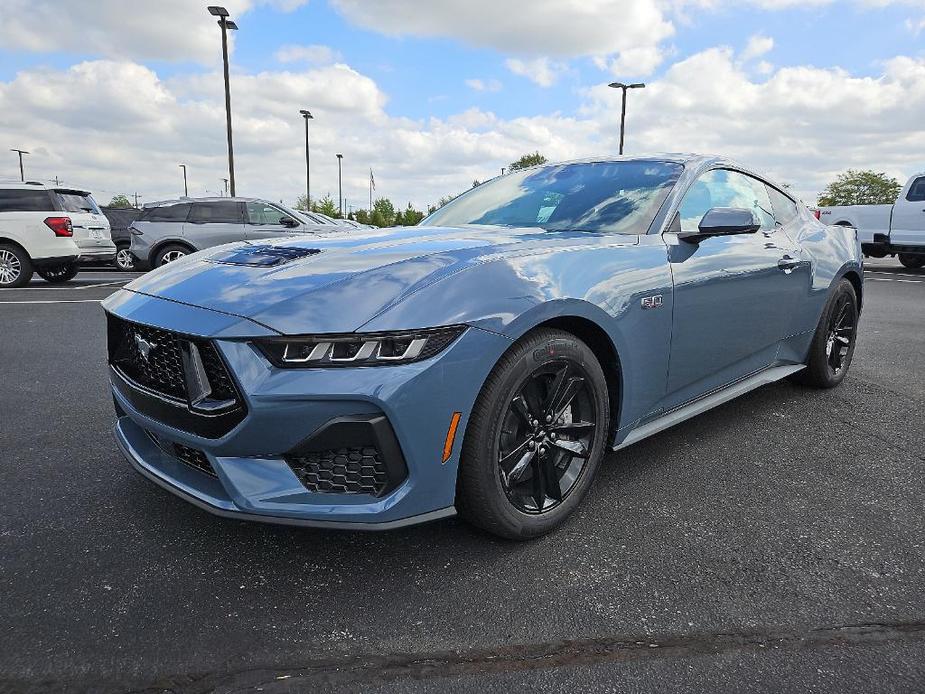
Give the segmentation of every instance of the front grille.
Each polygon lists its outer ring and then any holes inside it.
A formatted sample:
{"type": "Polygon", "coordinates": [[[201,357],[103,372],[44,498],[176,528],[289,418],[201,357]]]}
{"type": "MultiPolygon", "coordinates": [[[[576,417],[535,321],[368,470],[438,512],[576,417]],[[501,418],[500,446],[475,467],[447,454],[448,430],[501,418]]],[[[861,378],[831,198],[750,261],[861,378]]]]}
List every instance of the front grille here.
{"type": "Polygon", "coordinates": [[[173,332],[124,320],[109,314],[109,357],[111,365],[136,384],[162,395],[181,400],[188,400],[183,354],[186,343],[193,344],[198,349],[211,391],[209,400],[239,402],[238,394],[228,371],[215,346],[207,340],[195,339],[173,332]]]}
{"type": "Polygon", "coordinates": [[[175,333],[153,327],[132,323],[110,316],[109,331],[109,343],[110,363],[115,366],[134,382],[155,392],[179,399],[186,399],[186,392],[181,345],[179,336],[175,333]],[[146,359],[142,353],[142,344],[151,345],[146,359]]]}
{"type": "Polygon", "coordinates": [[[215,472],[204,452],[199,450],[176,443],[173,444],[174,453],[174,457],[181,462],[200,471],[213,477],[217,477],[215,472]]]}
{"type": "Polygon", "coordinates": [[[306,489],[315,492],[380,495],[386,488],[388,481],[387,470],[378,449],[373,447],[343,448],[308,452],[300,457],[287,457],[286,461],[306,489]]]}

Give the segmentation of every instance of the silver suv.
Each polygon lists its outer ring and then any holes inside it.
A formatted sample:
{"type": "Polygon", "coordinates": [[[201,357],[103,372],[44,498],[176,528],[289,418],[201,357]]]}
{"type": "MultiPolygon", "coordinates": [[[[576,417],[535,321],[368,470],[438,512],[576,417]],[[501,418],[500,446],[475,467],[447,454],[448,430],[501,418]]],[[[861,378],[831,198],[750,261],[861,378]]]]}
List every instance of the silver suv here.
{"type": "Polygon", "coordinates": [[[352,230],[348,228],[314,223],[297,212],[278,204],[259,199],[220,197],[170,200],[146,205],[142,214],[129,228],[131,235],[130,252],[142,267],[157,267],[199,250],[230,242],[259,240],[310,233],[326,233],[352,230]]]}

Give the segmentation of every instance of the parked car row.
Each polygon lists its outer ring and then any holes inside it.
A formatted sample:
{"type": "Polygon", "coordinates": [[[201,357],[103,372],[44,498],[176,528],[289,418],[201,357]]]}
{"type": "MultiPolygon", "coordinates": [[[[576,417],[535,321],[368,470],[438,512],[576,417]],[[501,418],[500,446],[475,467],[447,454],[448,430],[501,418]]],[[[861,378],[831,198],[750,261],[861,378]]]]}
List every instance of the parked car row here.
{"type": "Polygon", "coordinates": [[[318,213],[296,211],[279,204],[255,198],[184,198],[148,204],[143,208],[100,208],[89,191],[34,182],[0,183],[0,289],[26,286],[35,272],[51,283],[66,282],[74,277],[83,265],[113,265],[122,270],[149,269],[212,246],[236,241],[269,239],[275,237],[352,231],[368,227],[349,220],[336,220],[318,213]]]}

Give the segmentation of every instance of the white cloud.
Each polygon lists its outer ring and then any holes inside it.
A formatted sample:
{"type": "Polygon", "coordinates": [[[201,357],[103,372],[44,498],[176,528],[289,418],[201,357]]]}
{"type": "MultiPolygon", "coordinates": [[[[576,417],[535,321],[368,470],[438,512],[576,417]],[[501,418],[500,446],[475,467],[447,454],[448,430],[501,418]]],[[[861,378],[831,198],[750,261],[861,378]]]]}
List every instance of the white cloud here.
{"type": "Polygon", "coordinates": [[[570,57],[612,54],[639,47],[655,46],[673,33],[672,23],[665,18],[660,2],[652,0],[483,0],[470,0],[464,3],[453,0],[429,0],[424,8],[419,0],[332,0],[333,4],[350,20],[366,28],[387,34],[453,38],[472,45],[496,49],[508,55],[570,57]]]}
{"type": "Polygon", "coordinates": [[[312,64],[322,65],[341,61],[342,57],[340,53],[328,46],[322,45],[303,45],[287,44],[278,49],[275,54],[276,60],[282,63],[302,62],[312,64]]]}
{"type": "Polygon", "coordinates": [[[746,61],[763,56],[772,50],[774,45],[773,38],[766,36],[757,34],[750,37],[748,42],[741,55],[741,59],[746,61]]]}
{"type": "Polygon", "coordinates": [[[542,87],[551,87],[568,68],[565,64],[551,60],[545,57],[526,60],[511,58],[505,61],[506,66],[512,73],[527,78],[542,87]]]}
{"type": "Polygon", "coordinates": [[[911,18],[907,19],[905,23],[906,28],[912,33],[917,36],[925,30],[925,17],[915,20],[911,18]]]}
{"type": "Polygon", "coordinates": [[[466,79],[465,83],[471,90],[482,92],[499,92],[503,86],[499,80],[495,79],[489,79],[485,80],[476,78],[466,79]]]}
{"type": "MultiPolygon", "coordinates": [[[[0,43],[5,49],[37,52],[70,51],[123,59],[158,59],[172,61],[190,60],[213,65],[221,60],[220,40],[215,18],[207,13],[206,5],[186,0],[160,0],[144,3],[113,0],[0,0],[0,43]]],[[[239,18],[255,6],[268,4],[284,11],[291,11],[308,0],[225,0],[224,4],[243,30],[247,23],[239,18]]]]}
{"type": "MultiPolygon", "coordinates": [[[[619,93],[602,85],[577,94],[577,115],[549,114],[509,119],[474,108],[446,118],[412,119],[389,115],[387,97],[372,79],[343,64],[301,70],[232,74],[237,192],[292,202],[304,188],[304,126],[298,109],[312,109],[312,190],[318,195],[337,190],[336,152],[344,153],[344,182],[347,201],[364,204],[369,167],[375,170],[379,192],[403,207],[409,200],[420,206],[468,188],[473,178],[484,180],[524,153],[539,150],[553,161],[615,151],[619,129],[619,93]]],[[[925,58],[897,57],[884,63],[879,75],[858,78],[842,70],[795,66],[775,69],[756,82],[730,49],[710,49],[671,65],[664,75],[631,95],[627,116],[627,151],[698,151],[724,154],[787,183],[810,200],[836,173],[850,167],[883,170],[900,177],[920,167],[921,114],[925,111],[925,58]]],[[[90,187],[105,202],[114,194],[140,192],[144,201],[178,195],[183,182],[176,164],[187,163],[192,195],[218,191],[227,172],[221,73],[160,79],[154,71],[131,61],[85,61],[68,69],[32,68],[0,84],[0,131],[14,137],[16,145],[32,152],[26,163],[28,176],[90,187]],[[62,99],[60,94],[81,94],[79,99],[62,99]]],[[[15,157],[0,158],[0,177],[19,178],[15,157]]]]}

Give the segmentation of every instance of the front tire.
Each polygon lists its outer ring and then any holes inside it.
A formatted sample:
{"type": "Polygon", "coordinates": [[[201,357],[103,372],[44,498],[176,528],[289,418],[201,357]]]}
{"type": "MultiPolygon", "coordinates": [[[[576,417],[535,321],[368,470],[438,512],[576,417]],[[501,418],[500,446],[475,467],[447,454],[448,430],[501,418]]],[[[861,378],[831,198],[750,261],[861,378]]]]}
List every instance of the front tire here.
{"type": "Polygon", "coordinates": [[[128,246],[119,246],[114,260],[114,264],[120,271],[131,271],[135,269],[135,259],[129,251],[128,246]]]}
{"type": "Polygon", "coordinates": [[[38,268],[37,272],[46,281],[53,284],[60,284],[71,280],[79,273],[79,265],[75,262],[58,265],[52,265],[38,268]]]}
{"type": "Polygon", "coordinates": [[[525,540],[543,535],[558,526],[573,512],[588,491],[604,453],[610,420],[607,384],[603,371],[592,350],[575,336],[561,330],[539,329],[521,339],[501,358],[486,381],[473,409],[464,439],[457,488],[457,509],[466,520],[487,531],[508,539],[525,540]]]}
{"type": "Polygon", "coordinates": [[[792,380],[809,386],[819,388],[832,388],[840,384],[846,375],[852,359],[855,347],[859,314],[856,294],[853,286],[849,280],[842,279],[827,302],[810,347],[807,368],[795,374],[792,380]]]}
{"type": "Polygon", "coordinates": [[[897,256],[899,261],[904,267],[911,269],[917,269],[925,267],[925,255],[901,253],[897,256]]]}
{"type": "Polygon", "coordinates": [[[33,267],[30,257],[22,248],[9,244],[0,244],[0,288],[16,288],[26,286],[31,280],[33,273],[33,267]]]}

